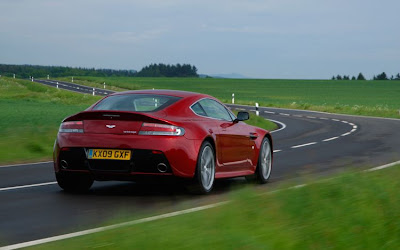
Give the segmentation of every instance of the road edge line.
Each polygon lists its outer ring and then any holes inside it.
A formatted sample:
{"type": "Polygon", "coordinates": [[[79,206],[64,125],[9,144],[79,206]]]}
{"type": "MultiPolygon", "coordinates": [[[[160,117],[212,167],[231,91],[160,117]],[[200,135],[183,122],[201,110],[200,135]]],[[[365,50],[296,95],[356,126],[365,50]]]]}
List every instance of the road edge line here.
{"type": "Polygon", "coordinates": [[[43,162],[26,163],[17,164],[5,165],[0,165],[0,168],[15,167],[20,166],[31,165],[44,164],[49,163],[53,163],[53,161],[45,161],[43,162]]]}
{"type": "Polygon", "coordinates": [[[281,125],[281,128],[280,128],[276,130],[270,131],[270,133],[274,133],[284,130],[287,126],[285,123],[278,121],[266,118],[264,119],[271,121],[280,125],[281,125]]]}
{"type": "Polygon", "coordinates": [[[392,167],[396,165],[399,165],[400,163],[400,161],[395,161],[397,162],[394,162],[383,165],[375,167],[365,170],[363,171],[366,172],[371,172],[387,168],[392,167]]]}
{"type": "Polygon", "coordinates": [[[0,192],[3,191],[13,190],[26,188],[35,187],[50,185],[53,185],[58,183],[56,182],[52,181],[54,182],[49,182],[33,184],[30,184],[18,186],[6,187],[0,188],[0,192]]]}

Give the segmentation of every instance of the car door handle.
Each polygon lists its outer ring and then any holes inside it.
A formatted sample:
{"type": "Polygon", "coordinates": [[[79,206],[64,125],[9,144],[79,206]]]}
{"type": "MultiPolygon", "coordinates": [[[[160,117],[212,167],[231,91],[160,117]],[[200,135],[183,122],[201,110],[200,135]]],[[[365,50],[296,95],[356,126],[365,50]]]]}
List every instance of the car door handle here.
{"type": "Polygon", "coordinates": [[[250,139],[254,140],[258,138],[258,134],[256,133],[251,132],[250,135],[250,139]]]}

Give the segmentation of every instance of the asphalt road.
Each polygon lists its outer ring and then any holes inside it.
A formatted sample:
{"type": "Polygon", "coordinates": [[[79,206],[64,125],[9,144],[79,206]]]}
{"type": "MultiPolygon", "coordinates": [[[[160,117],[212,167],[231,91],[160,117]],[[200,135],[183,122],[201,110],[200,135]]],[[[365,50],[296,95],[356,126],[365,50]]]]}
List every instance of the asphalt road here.
{"type": "MultiPolygon", "coordinates": [[[[248,185],[243,178],[238,178],[218,181],[212,194],[205,196],[194,196],[187,193],[179,186],[172,183],[142,184],[119,182],[96,182],[89,193],[80,195],[64,193],[55,183],[52,162],[12,166],[0,166],[0,247],[7,245],[88,229],[109,223],[120,222],[129,219],[165,213],[229,199],[230,190],[248,185]],[[42,184],[39,186],[30,186],[33,184],[42,184]]],[[[350,169],[364,169],[400,160],[400,120],[351,116],[315,112],[268,108],[260,108],[260,115],[266,118],[281,122],[282,129],[273,133],[274,145],[274,164],[270,183],[254,187],[267,192],[284,179],[300,184],[311,175],[318,177],[350,169]]],[[[89,87],[75,86],[70,83],[59,82],[59,87],[75,91],[92,94],[93,89],[89,87]]],[[[243,110],[255,110],[251,106],[229,105],[243,110]]],[[[44,84],[55,86],[53,81],[35,80],[44,84]]],[[[95,94],[104,95],[104,89],[96,89],[95,94]]]]}

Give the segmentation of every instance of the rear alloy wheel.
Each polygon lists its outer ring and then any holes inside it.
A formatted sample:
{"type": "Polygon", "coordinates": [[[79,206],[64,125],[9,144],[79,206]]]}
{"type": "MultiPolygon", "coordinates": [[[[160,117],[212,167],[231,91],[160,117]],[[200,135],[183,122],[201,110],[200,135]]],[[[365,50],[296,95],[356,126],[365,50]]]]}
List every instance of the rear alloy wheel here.
{"type": "Polygon", "coordinates": [[[250,181],[256,179],[258,182],[263,184],[268,182],[269,179],[271,174],[272,166],[272,151],[269,139],[268,138],[264,138],[262,142],[261,147],[259,154],[258,164],[254,175],[248,176],[246,176],[246,179],[250,181]]]}
{"type": "Polygon", "coordinates": [[[56,179],[59,186],[63,189],[68,192],[72,192],[76,193],[83,192],[87,191],[92,185],[94,181],[94,180],[89,174],[75,173],[71,173],[59,172],[61,173],[56,173],[56,179]]]}
{"type": "Polygon", "coordinates": [[[210,143],[206,141],[201,146],[198,158],[197,163],[196,171],[193,184],[189,186],[189,190],[194,193],[200,194],[204,194],[208,193],[212,190],[215,178],[215,155],[213,147],[210,143]]]}

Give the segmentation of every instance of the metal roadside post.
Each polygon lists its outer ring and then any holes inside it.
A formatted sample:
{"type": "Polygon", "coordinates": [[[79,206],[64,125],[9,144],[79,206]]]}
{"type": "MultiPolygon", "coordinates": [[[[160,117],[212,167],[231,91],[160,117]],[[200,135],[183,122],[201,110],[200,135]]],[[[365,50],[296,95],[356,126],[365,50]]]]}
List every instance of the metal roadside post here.
{"type": "Polygon", "coordinates": [[[232,93],[232,104],[234,104],[234,93],[232,93]]]}
{"type": "Polygon", "coordinates": [[[255,103],[256,115],[259,116],[259,104],[257,103],[255,103]]]}

